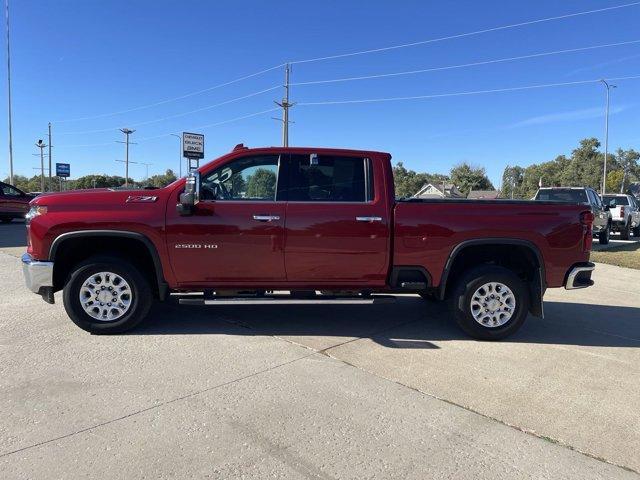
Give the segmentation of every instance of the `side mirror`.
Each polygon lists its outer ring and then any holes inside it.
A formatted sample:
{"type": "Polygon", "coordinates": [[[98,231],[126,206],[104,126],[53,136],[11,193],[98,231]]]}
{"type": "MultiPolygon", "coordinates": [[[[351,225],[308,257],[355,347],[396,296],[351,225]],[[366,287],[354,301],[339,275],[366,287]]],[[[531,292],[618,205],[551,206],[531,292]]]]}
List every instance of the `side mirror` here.
{"type": "Polygon", "coordinates": [[[198,171],[190,173],[186,178],[185,191],[179,195],[179,202],[177,205],[177,211],[182,216],[193,215],[195,205],[199,202],[200,178],[200,175],[198,171]]]}
{"type": "Polygon", "coordinates": [[[605,204],[604,203],[603,207],[605,211],[609,211],[610,210],[610,206],[605,204]]]}

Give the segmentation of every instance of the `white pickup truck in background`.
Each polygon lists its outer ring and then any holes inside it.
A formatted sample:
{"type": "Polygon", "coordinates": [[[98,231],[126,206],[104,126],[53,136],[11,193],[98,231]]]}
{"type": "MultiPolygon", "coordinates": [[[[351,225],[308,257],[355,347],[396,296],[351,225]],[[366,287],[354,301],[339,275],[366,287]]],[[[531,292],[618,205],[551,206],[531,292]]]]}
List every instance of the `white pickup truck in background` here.
{"type": "Polygon", "coordinates": [[[620,232],[622,240],[628,240],[632,230],[635,237],[640,237],[640,206],[637,200],[632,195],[622,194],[615,194],[613,195],[605,195],[602,202],[609,207],[612,217],[612,230],[620,232]]]}

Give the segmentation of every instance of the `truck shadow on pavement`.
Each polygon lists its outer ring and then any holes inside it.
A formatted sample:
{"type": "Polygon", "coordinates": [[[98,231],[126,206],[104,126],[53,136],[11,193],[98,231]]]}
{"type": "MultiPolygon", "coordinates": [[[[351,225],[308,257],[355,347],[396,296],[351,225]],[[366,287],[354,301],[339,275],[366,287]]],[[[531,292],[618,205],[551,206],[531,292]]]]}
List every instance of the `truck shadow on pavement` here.
{"type": "MultiPolygon", "coordinates": [[[[317,346],[319,350],[360,338],[368,338],[387,348],[432,349],[440,348],[435,342],[460,340],[475,341],[462,332],[451,318],[445,304],[425,301],[416,296],[401,296],[394,304],[371,305],[329,305],[320,303],[312,305],[210,306],[179,306],[174,298],[153,308],[146,322],[130,333],[136,335],[188,335],[201,334],[258,335],[284,337],[301,344],[317,346]]],[[[640,308],[602,305],[594,305],[545,301],[545,320],[529,316],[521,330],[504,341],[508,342],[609,347],[640,347],[640,308]]]]}

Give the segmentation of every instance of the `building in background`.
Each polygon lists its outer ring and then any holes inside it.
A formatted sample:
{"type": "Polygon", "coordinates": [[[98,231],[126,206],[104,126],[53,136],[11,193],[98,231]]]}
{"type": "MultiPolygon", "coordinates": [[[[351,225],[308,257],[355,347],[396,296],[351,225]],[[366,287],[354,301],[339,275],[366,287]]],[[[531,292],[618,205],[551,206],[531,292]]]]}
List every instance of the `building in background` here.
{"type": "Polygon", "coordinates": [[[458,190],[458,189],[454,184],[450,183],[435,184],[429,183],[421,188],[413,197],[416,198],[465,198],[464,194],[458,190]]]}
{"type": "Polygon", "coordinates": [[[501,192],[497,190],[479,190],[475,191],[471,190],[466,198],[471,199],[478,199],[491,200],[495,200],[501,197],[501,192]]]}

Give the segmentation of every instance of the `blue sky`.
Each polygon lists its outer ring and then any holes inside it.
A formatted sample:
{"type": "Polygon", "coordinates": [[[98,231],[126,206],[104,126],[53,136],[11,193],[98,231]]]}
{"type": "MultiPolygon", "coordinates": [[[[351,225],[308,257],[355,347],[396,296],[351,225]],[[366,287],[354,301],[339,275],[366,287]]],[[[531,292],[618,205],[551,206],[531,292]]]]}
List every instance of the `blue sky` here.
{"type": "MultiPolygon", "coordinates": [[[[11,1],[15,173],[33,175],[38,162],[34,142],[46,134],[47,122],[53,122],[54,161],[71,163],[72,177],[90,173],[123,174],[124,165],[115,161],[125,156],[119,127],[135,127],[130,159],[150,163],[150,174],[178,165],[178,139],[164,134],[198,130],[206,135],[206,157],[211,160],[241,142],[251,146],[280,145],[281,125],[271,118],[278,111],[206,128],[199,128],[270,109],[282,95],[281,88],[187,115],[180,115],[283,84],[282,68],[197,95],[126,113],[79,121],[70,120],[122,111],[197,91],[286,62],[414,42],[515,23],[627,3],[633,0],[439,1],[277,1],[70,1],[11,1]]],[[[375,103],[295,106],[291,111],[290,145],[334,146],[384,150],[413,170],[447,173],[451,166],[464,160],[486,168],[492,181],[497,182],[506,164],[526,165],[569,153],[582,137],[603,137],[604,87],[598,83],[485,94],[375,103]]],[[[394,50],[323,61],[294,64],[291,77],[293,83],[448,66],[640,39],[640,5],[632,7],[394,50]]],[[[396,77],[292,87],[290,99],[300,103],[430,95],[627,76],[640,75],[640,45],[635,44],[396,77]]],[[[611,95],[610,148],[640,148],[640,79],[614,82],[619,86],[611,95]]],[[[0,176],[8,175],[6,114],[0,122],[0,176]]],[[[131,165],[131,175],[142,179],[146,170],[140,165],[131,165]]],[[[1,89],[6,92],[6,76],[3,69],[1,89]]]]}

